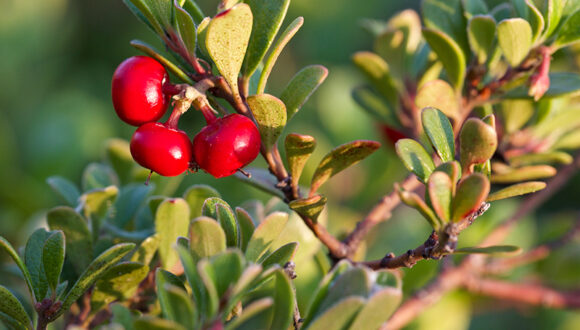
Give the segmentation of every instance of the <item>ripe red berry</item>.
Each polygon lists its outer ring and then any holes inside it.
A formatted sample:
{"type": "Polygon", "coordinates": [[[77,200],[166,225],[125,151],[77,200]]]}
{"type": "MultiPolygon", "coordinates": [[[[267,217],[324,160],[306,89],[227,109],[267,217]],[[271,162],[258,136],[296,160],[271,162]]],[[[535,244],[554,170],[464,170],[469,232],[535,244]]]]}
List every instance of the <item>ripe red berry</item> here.
{"type": "Polygon", "coordinates": [[[139,126],[145,123],[156,121],[162,117],[168,108],[169,100],[168,96],[164,95],[162,91],[162,87],[165,81],[169,79],[165,68],[158,62],[150,57],[142,56],[135,56],[127,59],[118,66],[113,76],[112,83],[112,99],[115,110],[120,119],[129,124],[135,126],[139,126]]]}
{"type": "Polygon", "coordinates": [[[130,148],[131,153],[135,161],[142,166],[164,176],[177,176],[187,170],[192,159],[192,145],[186,133],[180,130],[170,128],[160,123],[146,123],[138,128],[131,139],[130,148]]]}
{"type": "Polygon", "coordinates": [[[204,128],[194,137],[193,142],[194,158],[198,165],[207,172],[217,178],[228,176],[233,174],[239,169],[253,161],[259,155],[261,140],[259,132],[253,121],[243,115],[237,114],[231,114],[217,119],[204,128]]]}

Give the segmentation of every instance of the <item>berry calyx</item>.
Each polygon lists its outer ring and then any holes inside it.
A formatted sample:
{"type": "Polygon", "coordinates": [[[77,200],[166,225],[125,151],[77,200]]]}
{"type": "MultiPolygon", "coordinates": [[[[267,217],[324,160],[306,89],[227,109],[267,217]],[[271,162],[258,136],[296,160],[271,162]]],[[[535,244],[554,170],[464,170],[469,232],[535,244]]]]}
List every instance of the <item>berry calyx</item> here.
{"type": "Polygon", "coordinates": [[[186,133],[180,130],[170,128],[163,124],[155,122],[156,123],[146,123],[138,128],[131,139],[130,148],[131,153],[135,161],[142,166],[164,176],[176,176],[184,172],[189,168],[192,157],[192,145],[186,133]]]}
{"type": "Polygon", "coordinates": [[[260,134],[254,122],[245,116],[238,114],[231,114],[220,118],[218,118],[208,123],[193,139],[193,146],[194,158],[198,166],[213,176],[219,178],[231,175],[254,160],[259,153],[261,141],[260,134]]]}
{"type": "Polygon", "coordinates": [[[158,62],[150,57],[142,56],[135,56],[127,59],[120,64],[115,71],[112,81],[112,95],[113,105],[117,114],[122,121],[134,126],[139,126],[146,123],[156,121],[164,115],[169,105],[169,97],[163,93],[163,86],[169,79],[168,75],[164,67],[158,62]]]}

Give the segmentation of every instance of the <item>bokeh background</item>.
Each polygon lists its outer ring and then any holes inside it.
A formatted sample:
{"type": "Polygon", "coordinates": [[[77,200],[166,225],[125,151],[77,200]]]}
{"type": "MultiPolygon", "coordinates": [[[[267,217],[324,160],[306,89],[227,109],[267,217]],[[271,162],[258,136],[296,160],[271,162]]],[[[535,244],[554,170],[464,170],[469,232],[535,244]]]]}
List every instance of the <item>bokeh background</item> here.
{"type": "MultiPolygon", "coordinates": [[[[104,143],[114,136],[129,140],[135,129],[117,119],[110,100],[110,81],[116,66],[127,57],[140,54],[128,44],[131,39],[142,39],[162,49],[160,42],[130,12],[120,0],[0,0],[0,234],[19,247],[36,226],[42,225],[44,212],[60,202],[46,183],[47,177],[57,174],[78,183],[84,167],[91,162],[102,160],[104,143]]],[[[318,147],[303,176],[308,179],[318,160],[334,146],[356,139],[382,140],[374,122],[351,100],[350,90],[362,82],[362,78],[349,61],[355,50],[371,49],[372,37],[359,26],[362,18],[387,19],[394,13],[406,8],[419,8],[419,0],[397,1],[374,0],[354,1],[340,0],[293,0],[285,24],[298,16],[305,17],[305,24],[280,58],[271,78],[270,93],[278,95],[295,72],[307,64],[322,64],[329,68],[330,73],[326,81],[288,126],[285,133],[294,132],[312,135],[318,140],[318,147]]],[[[449,296],[412,324],[410,328],[465,329],[484,329],[498,327],[569,329],[580,328],[578,313],[506,306],[458,292],[449,296]]],[[[367,160],[337,176],[322,191],[329,197],[328,226],[338,236],[350,229],[380,196],[390,191],[393,183],[405,177],[406,173],[390,146],[386,145],[367,160]]],[[[508,242],[527,248],[565,231],[578,213],[579,176],[540,211],[524,220],[508,242]]],[[[421,243],[429,231],[427,224],[409,209],[400,208],[392,220],[380,226],[374,233],[367,256],[379,258],[387,251],[400,253],[421,243]]],[[[577,245],[561,250],[547,261],[527,266],[513,274],[513,279],[545,276],[556,287],[578,286],[580,275],[580,250],[577,245]]],[[[175,195],[195,183],[207,183],[217,188],[226,201],[235,206],[249,199],[268,200],[267,195],[232,178],[216,180],[202,173],[186,175],[175,195]]],[[[506,218],[517,206],[517,200],[498,203],[476,224],[462,235],[461,245],[474,244],[498,222],[506,218]]],[[[406,274],[405,289],[407,293],[427,283],[441,264],[437,262],[422,262],[406,274]]],[[[191,110],[180,124],[192,137],[202,125],[202,115],[191,110]]],[[[206,15],[215,15],[216,0],[199,0],[206,15]]]]}

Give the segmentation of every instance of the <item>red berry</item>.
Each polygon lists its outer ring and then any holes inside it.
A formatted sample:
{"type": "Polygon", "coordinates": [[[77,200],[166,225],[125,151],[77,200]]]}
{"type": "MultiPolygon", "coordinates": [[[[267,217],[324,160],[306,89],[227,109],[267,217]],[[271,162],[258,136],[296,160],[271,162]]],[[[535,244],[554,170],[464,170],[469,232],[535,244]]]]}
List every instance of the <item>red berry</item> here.
{"type": "Polygon", "coordinates": [[[130,148],[131,153],[135,161],[142,166],[164,176],[176,176],[182,173],[188,169],[192,158],[192,145],[186,133],[180,130],[170,128],[160,123],[146,123],[138,128],[131,139],[130,148]]]}
{"type": "Polygon", "coordinates": [[[261,140],[259,132],[253,121],[243,115],[237,114],[231,114],[221,118],[219,118],[204,128],[194,137],[193,142],[194,158],[198,165],[207,172],[217,178],[228,176],[233,174],[239,169],[253,161],[259,155],[261,140]]]}
{"type": "Polygon", "coordinates": [[[162,86],[169,77],[164,67],[158,62],[150,57],[142,56],[135,56],[127,59],[118,66],[113,76],[112,85],[112,99],[115,110],[120,119],[129,124],[135,126],[139,126],[145,123],[156,121],[162,117],[168,108],[169,98],[162,91],[162,86]]]}

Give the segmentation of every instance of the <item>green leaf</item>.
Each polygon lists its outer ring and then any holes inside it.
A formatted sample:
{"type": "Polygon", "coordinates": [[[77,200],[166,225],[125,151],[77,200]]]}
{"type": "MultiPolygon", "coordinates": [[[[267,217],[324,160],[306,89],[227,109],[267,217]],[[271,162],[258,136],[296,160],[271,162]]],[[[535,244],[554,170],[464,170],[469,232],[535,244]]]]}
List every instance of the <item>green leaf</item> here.
{"type": "Polygon", "coordinates": [[[552,98],[557,97],[577,95],[580,91],[580,75],[576,73],[568,72],[558,72],[549,74],[550,82],[550,86],[548,90],[543,97],[552,98]]]}
{"type": "Polygon", "coordinates": [[[312,65],[304,68],[294,75],[294,76],[282,92],[280,98],[286,106],[287,114],[287,120],[290,120],[326,78],[328,74],[328,70],[324,66],[318,65],[312,65]]]}
{"type": "Polygon", "coordinates": [[[130,45],[146,54],[161,63],[169,72],[173,74],[179,79],[183,82],[187,83],[192,85],[196,83],[181,69],[159,53],[155,48],[148,44],[142,41],[138,40],[131,40],[130,45]]]}
{"type": "Polygon", "coordinates": [[[247,77],[251,76],[255,71],[273,42],[274,38],[281,26],[289,6],[290,0],[272,0],[268,1],[258,0],[247,0],[246,3],[250,6],[253,17],[252,33],[250,38],[246,55],[243,66],[243,75],[247,77]]]}
{"type": "Polygon", "coordinates": [[[450,211],[452,196],[452,186],[453,184],[450,178],[446,173],[440,171],[436,171],[431,174],[428,180],[427,188],[429,200],[434,211],[441,220],[446,223],[450,220],[450,211]]]}
{"type": "Polygon", "coordinates": [[[454,160],[455,156],[455,148],[454,139],[455,139],[452,126],[445,114],[439,110],[434,108],[424,108],[421,117],[423,127],[426,133],[440,158],[444,162],[449,162],[454,160]]]}
{"type": "Polygon", "coordinates": [[[200,184],[196,184],[187,189],[183,196],[189,206],[190,210],[191,217],[195,218],[202,215],[202,207],[206,199],[212,197],[221,197],[218,191],[216,191],[213,187],[206,185],[200,184]]]}
{"type": "Polygon", "coordinates": [[[238,242],[240,234],[239,233],[238,223],[237,222],[233,211],[229,205],[225,203],[217,203],[215,207],[216,207],[217,219],[224,231],[226,235],[226,242],[227,246],[232,247],[238,246],[239,242],[238,242]]]}
{"type": "Polygon", "coordinates": [[[289,329],[292,323],[293,317],[295,296],[294,298],[294,290],[290,281],[290,280],[283,270],[279,269],[274,273],[275,286],[273,290],[273,296],[275,303],[273,306],[273,314],[270,329],[289,329]]]}
{"type": "Polygon", "coordinates": [[[251,217],[247,211],[237,206],[235,210],[236,214],[236,218],[239,228],[240,235],[239,240],[239,246],[242,251],[245,251],[248,244],[255,229],[254,224],[251,217]]]}
{"type": "Polygon", "coordinates": [[[378,55],[374,53],[366,51],[359,51],[353,55],[352,59],[355,65],[364,73],[367,78],[380,93],[384,97],[392,104],[397,104],[398,100],[398,91],[390,75],[388,64],[378,55]]]}
{"type": "Polygon", "coordinates": [[[426,182],[429,176],[435,167],[433,160],[422,145],[416,141],[411,139],[401,139],[396,142],[395,147],[397,154],[407,169],[415,174],[422,182],[426,182]]]}
{"type": "Polygon", "coordinates": [[[255,329],[255,326],[253,326],[253,322],[256,316],[262,316],[262,312],[263,312],[270,308],[274,305],[274,301],[271,297],[267,297],[255,301],[250,304],[244,308],[243,314],[237,317],[227,324],[225,328],[227,330],[248,330],[255,329]]]}
{"type": "Polygon", "coordinates": [[[504,100],[501,104],[500,113],[506,132],[510,134],[519,131],[530,119],[534,114],[535,110],[534,107],[534,103],[536,103],[531,100],[523,99],[517,99],[513,100],[504,100]]]}
{"type": "Polygon", "coordinates": [[[275,212],[267,216],[260,225],[256,227],[246,249],[245,254],[247,261],[257,262],[262,256],[270,253],[272,246],[288,222],[288,214],[281,212],[275,212]]]}
{"type": "Polygon", "coordinates": [[[284,265],[292,259],[298,247],[298,242],[291,242],[284,245],[277,249],[269,255],[265,257],[261,263],[262,267],[265,269],[271,266],[275,265],[279,265],[280,267],[284,267],[284,265]]]}
{"type": "Polygon", "coordinates": [[[286,158],[289,166],[289,170],[292,180],[292,186],[298,187],[300,177],[307,161],[312,154],[316,146],[316,141],[313,136],[291,133],[286,136],[285,143],[286,158]]]}
{"type": "Polygon", "coordinates": [[[45,241],[42,254],[42,262],[47,282],[53,293],[54,292],[59,283],[60,276],[64,262],[65,254],[65,239],[62,231],[56,231],[49,236],[45,241]]]}
{"type": "Polygon", "coordinates": [[[580,29],[578,28],[580,25],[580,9],[567,18],[559,31],[555,41],[554,41],[553,45],[556,49],[565,47],[573,44],[580,41],[580,29]]]}
{"type": "Polygon", "coordinates": [[[365,299],[370,293],[371,287],[371,282],[370,275],[367,270],[363,268],[356,267],[347,270],[343,273],[330,285],[328,293],[322,302],[317,312],[317,315],[321,315],[339,301],[352,296],[358,296],[365,299]]]}
{"type": "Polygon", "coordinates": [[[385,101],[384,98],[379,95],[369,86],[357,86],[352,91],[352,97],[363,109],[377,120],[387,123],[391,126],[399,127],[401,126],[396,110],[385,101]]]}
{"type": "Polygon", "coordinates": [[[417,210],[428,222],[434,229],[439,229],[441,220],[437,217],[433,211],[425,202],[420,196],[413,192],[403,190],[396,187],[397,192],[402,202],[411,207],[417,210]]]}
{"type": "Polygon", "coordinates": [[[421,13],[426,27],[432,30],[437,30],[449,36],[457,42],[458,46],[462,49],[464,54],[469,54],[469,47],[466,34],[466,23],[463,12],[461,0],[424,0],[421,4],[421,13]]]}
{"type": "Polygon", "coordinates": [[[140,263],[144,265],[149,265],[158,249],[159,245],[159,236],[155,234],[155,235],[150,236],[143,240],[132,256],[131,261],[140,263]]]}
{"type": "Polygon", "coordinates": [[[354,330],[361,329],[379,329],[389,318],[399,305],[402,299],[402,291],[391,287],[387,287],[373,294],[365,303],[348,329],[354,330]]]}
{"type": "Polygon", "coordinates": [[[221,226],[213,219],[203,216],[195,219],[191,222],[189,229],[190,248],[195,262],[197,262],[201,259],[214,255],[225,250],[226,248],[226,236],[221,226]]]}
{"type": "Polygon", "coordinates": [[[170,284],[165,284],[161,290],[164,290],[166,301],[164,308],[167,312],[167,318],[181,325],[186,329],[195,329],[196,312],[194,302],[183,288],[170,284]]]}
{"type": "Polygon", "coordinates": [[[543,30],[545,25],[545,21],[543,16],[539,9],[535,6],[531,0],[527,0],[525,1],[528,11],[527,20],[531,27],[533,32],[533,36],[532,39],[535,44],[537,42],[543,30]]]}
{"type": "Polygon", "coordinates": [[[205,16],[202,11],[201,9],[196,2],[197,1],[191,0],[184,0],[186,1],[182,1],[181,5],[192,17],[195,23],[195,24],[199,25],[202,20],[203,20],[205,16]]]}
{"type": "Polygon", "coordinates": [[[308,329],[313,330],[344,329],[348,327],[354,319],[359,311],[364,306],[365,302],[364,298],[353,296],[355,297],[349,297],[337,302],[323,314],[312,321],[308,329]]]}
{"type": "Polygon", "coordinates": [[[489,11],[486,4],[484,0],[463,0],[463,4],[465,11],[464,15],[465,15],[467,19],[471,19],[473,16],[478,15],[482,15],[488,13],[489,11]]]}
{"type": "Polygon", "coordinates": [[[71,208],[67,207],[58,207],[51,210],[47,213],[47,222],[51,230],[62,230],[66,238],[66,249],[67,253],[66,257],[73,265],[75,270],[79,275],[89,264],[93,257],[93,250],[92,235],[88,227],[85,219],[71,208]]]}
{"type": "Polygon", "coordinates": [[[436,53],[438,58],[442,63],[446,71],[448,79],[457,91],[461,91],[465,79],[466,63],[465,57],[458,44],[449,36],[439,31],[424,28],[423,31],[423,36],[429,44],[432,50],[436,53]]]}
{"type": "Polygon", "coordinates": [[[187,203],[184,199],[178,198],[173,199],[168,199],[161,203],[157,210],[155,217],[155,229],[159,239],[159,254],[162,265],[165,269],[171,270],[179,266],[179,259],[177,253],[173,248],[179,236],[183,236],[188,231],[190,216],[189,208],[187,203]]]}
{"type": "Polygon", "coordinates": [[[580,130],[574,130],[559,138],[557,142],[553,145],[552,149],[565,149],[572,150],[580,148],[580,130]]]}
{"type": "Polygon", "coordinates": [[[294,211],[301,215],[311,219],[312,221],[316,222],[320,214],[323,210],[327,202],[327,198],[321,195],[316,195],[309,197],[291,201],[288,205],[294,211]]]}
{"type": "Polygon", "coordinates": [[[131,155],[130,150],[130,146],[128,142],[122,139],[115,138],[107,140],[105,150],[106,158],[108,162],[118,176],[121,183],[127,183],[131,181],[132,177],[132,172],[135,167],[135,163],[131,155]]]}
{"type": "Polygon", "coordinates": [[[544,38],[550,38],[556,31],[560,22],[561,18],[563,17],[565,6],[567,0],[547,0],[547,9],[544,14],[546,25],[543,35],[544,38]]]}
{"type": "Polygon", "coordinates": [[[492,157],[496,150],[498,142],[497,139],[497,134],[494,128],[481,120],[476,118],[470,118],[464,122],[464,123],[459,135],[460,145],[460,160],[464,173],[469,173],[472,171],[471,166],[474,164],[480,164],[485,162],[492,157]]]}
{"type": "Polygon", "coordinates": [[[32,322],[19,300],[5,287],[0,285],[0,312],[1,312],[7,315],[28,328],[32,329],[32,322]]]}
{"type": "Polygon", "coordinates": [[[34,294],[34,286],[33,286],[30,274],[26,266],[19,256],[15,249],[13,247],[4,237],[0,236],[0,248],[6,252],[11,257],[22,273],[33,302],[36,302],[34,294]]]}
{"type": "Polygon", "coordinates": [[[62,177],[58,176],[52,176],[47,179],[47,182],[50,186],[68,205],[72,206],[76,206],[78,202],[79,196],[80,198],[80,193],[78,189],[75,184],[68,180],[62,177]]]}
{"type": "Polygon", "coordinates": [[[176,249],[180,257],[181,263],[182,263],[185,275],[191,289],[193,300],[196,304],[196,310],[202,313],[201,317],[203,318],[203,313],[206,309],[207,303],[207,294],[206,290],[198,273],[197,268],[196,262],[193,258],[193,254],[190,249],[178,245],[176,249]]]}
{"type": "Polygon", "coordinates": [[[452,195],[455,195],[455,189],[458,182],[461,177],[461,167],[458,161],[453,161],[451,162],[442,163],[442,164],[435,168],[434,172],[436,171],[440,171],[447,174],[451,180],[452,184],[452,195]]]}
{"type": "Polygon", "coordinates": [[[134,323],[135,330],[187,330],[185,328],[176,322],[164,319],[152,317],[152,316],[147,315],[136,319],[134,323]]]}
{"type": "Polygon", "coordinates": [[[215,272],[213,268],[208,259],[202,259],[197,265],[197,271],[205,289],[206,295],[206,309],[202,312],[204,316],[208,319],[212,319],[218,311],[220,298],[217,292],[217,289],[215,285],[215,272]]]}
{"type": "Polygon", "coordinates": [[[2,322],[5,327],[11,330],[26,330],[32,328],[29,326],[27,326],[19,322],[12,317],[2,312],[0,312],[0,321],[2,322]]]}
{"type": "Polygon", "coordinates": [[[535,181],[530,182],[526,182],[512,185],[497,191],[491,194],[487,197],[486,202],[490,202],[522,195],[532,193],[544,189],[547,183],[535,181]]]}
{"type": "Polygon", "coordinates": [[[238,81],[238,77],[244,58],[252,30],[252,22],[253,20],[251,8],[247,4],[241,3],[221,13],[212,19],[207,27],[205,38],[205,45],[209,55],[214,62],[219,71],[231,87],[232,93],[239,98],[238,81]]]}
{"type": "Polygon", "coordinates": [[[415,103],[419,109],[430,107],[438,109],[447,116],[454,119],[458,118],[460,109],[459,104],[459,100],[456,91],[446,82],[442,80],[437,79],[424,83],[418,90],[415,100],[415,103]]]}
{"type": "Polygon", "coordinates": [[[547,165],[533,165],[531,166],[526,166],[511,170],[504,173],[494,173],[491,177],[491,182],[496,183],[511,183],[548,178],[553,176],[558,172],[554,167],[547,165]]]}
{"type": "Polygon", "coordinates": [[[265,90],[267,83],[268,79],[275,64],[279,56],[284,48],[302,26],[304,21],[303,17],[299,17],[292,21],[288,26],[281,34],[272,48],[272,50],[268,56],[266,60],[263,68],[260,75],[259,80],[257,87],[257,94],[262,94],[265,90]]]}
{"type": "Polygon", "coordinates": [[[114,301],[124,301],[132,297],[136,292],[140,282],[146,278],[149,272],[149,267],[143,264],[135,262],[122,262],[112,267],[102,274],[102,276],[96,281],[94,289],[91,296],[91,313],[94,314],[107,306],[114,301]]]}
{"type": "Polygon", "coordinates": [[[150,28],[159,35],[162,35],[163,29],[160,24],[160,23],[153,14],[153,12],[149,5],[148,6],[149,1],[145,0],[122,0],[132,12],[150,28]]]}
{"type": "Polygon", "coordinates": [[[505,245],[498,245],[500,246],[477,247],[468,247],[456,249],[453,254],[490,254],[496,256],[500,256],[504,255],[511,256],[519,253],[523,250],[517,246],[505,245]]]}
{"type": "Polygon", "coordinates": [[[113,185],[118,185],[118,179],[115,174],[109,166],[103,164],[97,163],[90,163],[85,169],[82,176],[82,187],[83,191],[87,191],[95,189],[99,189],[107,187],[113,185]]]}
{"type": "Polygon", "coordinates": [[[569,154],[565,152],[559,151],[551,151],[553,152],[535,153],[524,154],[508,158],[510,165],[516,167],[528,165],[555,164],[571,164],[573,161],[573,157],[569,154]]]}
{"type": "Polygon", "coordinates": [[[177,1],[174,1],[173,6],[174,4],[175,11],[174,9],[176,23],[178,30],[178,32],[190,56],[195,57],[196,45],[196,40],[197,36],[195,24],[193,19],[187,11],[179,5],[177,1]]]}
{"type": "Polygon", "coordinates": [[[132,243],[121,243],[110,248],[101,254],[95,259],[91,263],[87,268],[80,276],[76,283],[73,286],[64,299],[63,304],[61,308],[54,317],[55,318],[61,315],[70,308],[71,305],[79,298],[109,269],[116,264],[136,246],[132,243]]]}
{"type": "Polygon", "coordinates": [[[494,43],[496,28],[496,23],[492,16],[486,15],[478,15],[473,17],[469,20],[467,34],[470,47],[478,60],[478,64],[482,65],[490,58],[494,49],[494,43]]]}
{"type": "Polygon", "coordinates": [[[532,45],[532,30],[530,24],[525,20],[521,18],[512,18],[498,22],[497,29],[499,45],[503,53],[509,64],[513,67],[518,66],[527,56],[532,45]]]}
{"type": "Polygon", "coordinates": [[[376,37],[373,47],[374,51],[388,63],[390,74],[400,82],[406,74],[406,67],[407,69],[406,60],[407,55],[406,44],[406,31],[399,28],[391,28],[386,30],[376,37]]]}
{"type": "Polygon", "coordinates": [[[210,262],[213,272],[212,279],[214,283],[218,297],[223,297],[227,290],[234,286],[241,275],[244,267],[243,262],[244,262],[243,257],[239,251],[234,249],[231,249],[211,257],[210,262]]]}
{"type": "Polygon", "coordinates": [[[244,174],[238,172],[233,176],[237,179],[247,184],[263,191],[273,196],[279,197],[281,199],[285,198],[282,192],[276,186],[278,182],[275,176],[274,176],[267,170],[263,168],[246,168],[243,170],[251,175],[249,177],[244,174]]]}
{"type": "Polygon", "coordinates": [[[209,55],[208,51],[206,47],[207,27],[208,27],[211,21],[210,17],[206,17],[202,19],[202,21],[198,23],[197,30],[197,45],[200,51],[205,57],[209,57],[209,55]]]}
{"type": "Polygon", "coordinates": [[[312,177],[310,191],[310,196],[314,195],[318,188],[334,175],[351,166],[354,165],[374,152],[380,147],[380,143],[374,141],[362,140],[357,140],[339,146],[332,150],[321,160],[312,177]]]}
{"type": "Polygon", "coordinates": [[[98,217],[104,216],[106,212],[115,200],[119,193],[119,189],[115,186],[107,186],[109,187],[93,189],[87,192],[80,196],[79,200],[82,205],[84,205],[85,214],[87,217],[91,215],[95,215],[98,217]]]}
{"type": "Polygon", "coordinates": [[[280,99],[268,94],[261,94],[259,95],[254,95],[247,98],[247,102],[258,125],[263,145],[266,150],[271,150],[277,142],[278,138],[286,125],[287,113],[285,105],[280,99]]]}
{"type": "Polygon", "coordinates": [[[489,193],[490,187],[489,181],[483,174],[475,173],[466,177],[459,183],[455,197],[453,199],[451,206],[452,211],[451,214],[451,219],[453,222],[457,222],[463,219],[475,211],[480,208],[481,204],[485,201],[489,193]]]}
{"type": "Polygon", "coordinates": [[[46,295],[48,288],[48,284],[44,270],[44,267],[42,263],[42,253],[45,241],[51,234],[51,232],[47,232],[44,228],[40,228],[35,230],[28,240],[26,244],[24,256],[24,262],[29,272],[32,285],[34,291],[35,301],[41,301],[46,295]]]}

